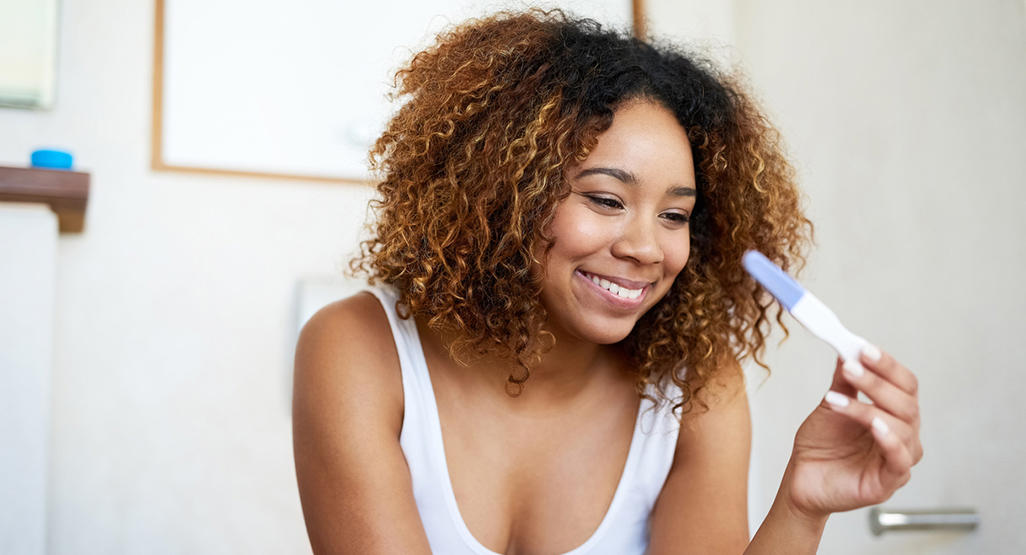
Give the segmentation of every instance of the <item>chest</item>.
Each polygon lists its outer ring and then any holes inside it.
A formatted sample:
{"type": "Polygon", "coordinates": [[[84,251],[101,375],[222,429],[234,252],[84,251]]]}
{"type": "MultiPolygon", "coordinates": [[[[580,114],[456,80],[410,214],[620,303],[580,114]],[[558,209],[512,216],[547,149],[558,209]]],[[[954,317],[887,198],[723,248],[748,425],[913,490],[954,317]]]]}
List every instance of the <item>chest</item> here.
{"type": "Polygon", "coordinates": [[[603,522],[620,483],[633,439],[639,402],[633,392],[617,398],[585,405],[576,409],[540,414],[510,413],[453,396],[444,386],[436,390],[438,413],[449,477],[460,516],[472,536],[487,549],[502,553],[560,553],[569,551],[586,542],[603,522]]]}

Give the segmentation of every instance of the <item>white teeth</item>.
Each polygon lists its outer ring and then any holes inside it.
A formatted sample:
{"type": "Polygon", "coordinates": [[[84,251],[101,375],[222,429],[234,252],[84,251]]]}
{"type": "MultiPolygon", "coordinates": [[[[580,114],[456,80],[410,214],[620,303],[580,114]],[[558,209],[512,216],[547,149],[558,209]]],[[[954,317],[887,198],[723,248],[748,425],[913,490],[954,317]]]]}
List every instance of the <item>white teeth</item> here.
{"type": "Polygon", "coordinates": [[[631,299],[635,299],[639,297],[643,290],[644,289],[628,289],[617,284],[590,274],[591,281],[621,298],[631,299]]]}
{"type": "Polygon", "coordinates": [[[629,299],[633,299],[637,298],[640,294],[642,290],[633,290],[622,288],[615,292],[619,297],[629,299]]]}

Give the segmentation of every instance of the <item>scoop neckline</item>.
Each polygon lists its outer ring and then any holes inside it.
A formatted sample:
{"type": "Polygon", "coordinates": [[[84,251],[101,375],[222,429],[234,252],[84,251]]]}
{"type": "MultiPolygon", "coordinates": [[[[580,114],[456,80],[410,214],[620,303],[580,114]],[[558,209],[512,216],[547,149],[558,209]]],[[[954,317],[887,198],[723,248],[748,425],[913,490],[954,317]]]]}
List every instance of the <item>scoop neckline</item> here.
{"type": "MultiPolygon", "coordinates": [[[[468,548],[480,555],[505,555],[488,549],[474,536],[465,523],[456,500],[447,461],[436,397],[418,329],[415,320],[411,319],[405,321],[410,327],[415,345],[414,354],[420,367],[424,369],[423,374],[427,395],[425,396],[429,431],[431,436],[429,440],[435,448],[431,450],[438,459],[436,467],[442,475],[437,477],[444,490],[445,504],[458,533],[468,548]]],[[[639,402],[627,456],[611,502],[597,528],[583,543],[560,555],[583,555],[599,543],[612,524],[615,515],[623,501],[636,466],[640,447],[639,432],[646,399],[642,398],[639,402]]]]}

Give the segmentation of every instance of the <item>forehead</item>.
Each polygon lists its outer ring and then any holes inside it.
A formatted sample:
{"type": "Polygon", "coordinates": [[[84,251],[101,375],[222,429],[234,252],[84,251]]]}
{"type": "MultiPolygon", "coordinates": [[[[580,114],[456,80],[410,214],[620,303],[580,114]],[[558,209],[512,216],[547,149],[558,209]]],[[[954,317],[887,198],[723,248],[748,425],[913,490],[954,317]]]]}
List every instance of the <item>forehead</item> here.
{"type": "Polygon", "coordinates": [[[632,101],[615,110],[611,126],[598,136],[595,146],[584,161],[573,168],[578,170],[596,166],[608,166],[623,169],[635,175],[642,182],[648,179],[663,180],[673,178],[688,184],[694,184],[694,170],[690,144],[686,132],[671,111],[659,104],[649,101],[632,101]]]}

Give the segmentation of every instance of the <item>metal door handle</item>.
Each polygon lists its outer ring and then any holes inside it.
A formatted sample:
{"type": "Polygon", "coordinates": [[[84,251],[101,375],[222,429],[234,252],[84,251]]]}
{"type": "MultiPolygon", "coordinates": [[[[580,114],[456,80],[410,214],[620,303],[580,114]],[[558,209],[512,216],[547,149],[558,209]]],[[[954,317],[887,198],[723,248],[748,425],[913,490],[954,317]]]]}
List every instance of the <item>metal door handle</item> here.
{"type": "Polygon", "coordinates": [[[969,508],[947,508],[927,510],[892,510],[874,506],[869,512],[869,525],[873,534],[879,536],[885,532],[911,530],[951,530],[970,531],[975,529],[980,523],[980,518],[975,509],[969,508]]]}

